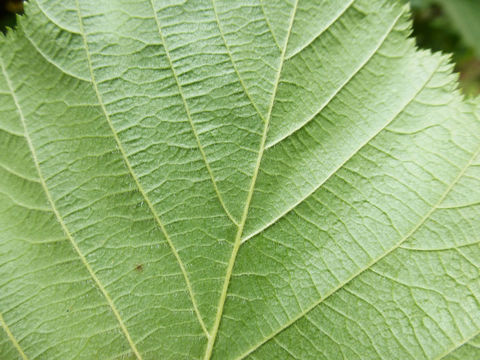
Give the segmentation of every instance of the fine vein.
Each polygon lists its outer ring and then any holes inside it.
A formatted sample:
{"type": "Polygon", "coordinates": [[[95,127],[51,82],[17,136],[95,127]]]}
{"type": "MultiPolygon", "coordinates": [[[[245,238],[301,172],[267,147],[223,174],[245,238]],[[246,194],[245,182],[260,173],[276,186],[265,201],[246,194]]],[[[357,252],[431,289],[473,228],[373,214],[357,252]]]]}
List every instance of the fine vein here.
{"type": "Polygon", "coordinates": [[[153,204],[150,200],[140,183],[138,178],[135,174],[116,131],[115,130],[100,93],[96,82],[89,50],[79,5],[78,0],[76,0],[77,12],[79,19],[80,30],[86,52],[89,70],[92,79],[92,83],[96,96],[110,128],[119,150],[127,167],[129,172],[133,179],[139,191],[142,195],[157,223],[164,235],[170,248],[176,259],[183,274],[196,315],[204,333],[208,336],[208,332],[199,311],[190,281],[183,263],[167,232],[165,227],[154,208],[153,204]]]}
{"type": "Polygon", "coordinates": [[[29,134],[24,115],[14,91],[14,89],[3,62],[0,62],[1,67],[8,87],[10,91],[18,113],[24,130],[24,136],[30,150],[35,167],[39,176],[39,179],[51,208],[69,241],[95,283],[105,298],[119,324],[121,329],[125,336],[133,352],[138,359],[141,360],[142,358],[137,349],[111,297],[96,275],[92,268],[78,246],[72,235],[68,229],[56,206],[48,188],[46,184],[45,179],[41,170],[36,152],[29,134]]]}
{"type": "Polygon", "coordinates": [[[242,242],[242,236],[255,186],[260,167],[261,162],[265,148],[266,141],[269,123],[280,79],[281,73],[283,68],[286,50],[293,24],[299,0],[296,0],[290,16],[290,22],[284,47],[281,55],[279,68],[276,76],[274,89],[270,103],[262,137],[257,161],[247,197],[240,225],[237,232],[231,257],[229,262],[221,295],[219,300],[219,304],[217,308],[217,312],[211,338],[208,341],[204,359],[207,360],[211,358],[213,351],[213,347],[215,343],[222,317],[231,277],[237,254],[242,242]]]}
{"type": "Polygon", "coordinates": [[[20,355],[23,360],[28,360],[28,359],[18,342],[17,340],[10,330],[3,317],[1,313],[0,314],[0,323],[1,325],[4,329],[9,339],[20,355]]]}
{"type": "Polygon", "coordinates": [[[447,188],[436,203],[431,208],[409,232],[401,238],[401,240],[385,253],[369,262],[366,266],[360,269],[328,292],[316,302],[311,305],[305,310],[300,313],[274,332],[265,338],[246,352],[237,358],[237,360],[243,359],[267,342],[288,328],[301,319],[335,293],[343,288],[349,283],[379,262],[397,249],[415,233],[431,216],[439,207],[458,182],[464,175],[467,170],[473,163],[480,154],[480,146],[469,161],[461,170],[457,176],[447,188]]]}
{"type": "Polygon", "coordinates": [[[199,138],[198,133],[194,124],[189,107],[186,100],[183,90],[175,70],[171,56],[166,44],[165,38],[152,0],[150,0],[150,3],[158,30],[165,52],[167,58],[179,91],[180,96],[182,100],[185,111],[200,152],[210,177],[217,197],[226,214],[233,223],[238,226],[237,220],[232,216],[225,203],[216,183],[214,176],[199,138]]]}

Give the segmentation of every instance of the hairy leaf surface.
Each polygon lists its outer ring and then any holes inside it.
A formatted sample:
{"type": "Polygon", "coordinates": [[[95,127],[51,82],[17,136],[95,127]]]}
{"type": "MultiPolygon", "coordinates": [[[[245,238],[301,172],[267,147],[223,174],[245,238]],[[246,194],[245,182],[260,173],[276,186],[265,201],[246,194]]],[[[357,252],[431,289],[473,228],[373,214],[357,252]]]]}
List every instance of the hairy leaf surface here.
{"type": "Polygon", "coordinates": [[[479,357],[480,311],[480,107],[477,101],[463,101],[446,57],[415,50],[405,3],[391,0],[247,0],[171,0],[31,0],[17,31],[0,40],[0,311],[0,359],[475,359],[479,357]]]}

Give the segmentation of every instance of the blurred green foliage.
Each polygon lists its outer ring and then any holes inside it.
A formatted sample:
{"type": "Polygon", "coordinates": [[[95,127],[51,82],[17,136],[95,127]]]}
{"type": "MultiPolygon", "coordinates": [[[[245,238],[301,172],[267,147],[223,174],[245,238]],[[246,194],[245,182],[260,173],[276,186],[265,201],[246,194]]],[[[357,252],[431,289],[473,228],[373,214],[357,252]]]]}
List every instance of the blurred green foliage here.
{"type": "Polygon", "coordinates": [[[480,0],[411,0],[414,17],[414,34],[420,47],[452,54],[452,59],[456,65],[456,69],[460,74],[460,81],[463,92],[468,96],[480,95],[480,0]]]}

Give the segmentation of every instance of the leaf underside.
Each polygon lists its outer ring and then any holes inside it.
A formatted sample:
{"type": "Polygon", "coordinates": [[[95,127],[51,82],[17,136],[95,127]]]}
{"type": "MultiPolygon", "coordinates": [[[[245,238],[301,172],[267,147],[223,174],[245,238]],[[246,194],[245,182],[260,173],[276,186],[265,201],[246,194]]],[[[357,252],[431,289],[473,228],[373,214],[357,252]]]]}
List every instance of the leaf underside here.
{"type": "Polygon", "coordinates": [[[441,359],[479,359],[480,351],[480,107],[477,100],[463,101],[447,57],[417,50],[410,35],[409,12],[403,1],[383,0],[248,0],[244,1],[210,0],[173,1],[157,0],[31,0],[17,30],[0,39],[0,324],[0,359],[441,359]]]}

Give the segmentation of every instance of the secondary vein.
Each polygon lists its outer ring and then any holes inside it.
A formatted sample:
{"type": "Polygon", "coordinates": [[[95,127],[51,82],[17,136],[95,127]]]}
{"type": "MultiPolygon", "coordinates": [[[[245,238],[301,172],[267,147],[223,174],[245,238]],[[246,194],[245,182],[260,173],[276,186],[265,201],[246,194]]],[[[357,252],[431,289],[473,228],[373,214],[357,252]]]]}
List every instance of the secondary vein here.
{"type": "Polygon", "coordinates": [[[5,67],[2,61],[0,61],[0,65],[8,87],[10,91],[18,113],[24,130],[24,136],[30,150],[35,167],[39,176],[39,179],[48,201],[62,229],[69,240],[72,246],[100,291],[104,296],[129,344],[133,352],[138,359],[141,360],[142,358],[128,331],[122,318],[112,299],[107,291],[96,275],[86,258],[81,251],[65,223],[56,206],[48,188],[45,179],[41,170],[36,152],[29,134],[24,115],[14,91],[14,89],[5,67]]]}
{"type": "Polygon", "coordinates": [[[19,344],[17,340],[13,334],[12,333],[5,321],[1,313],[0,314],[0,323],[1,325],[4,329],[9,339],[13,345],[20,355],[23,360],[28,360],[28,358],[19,344]]]}
{"type": "Polygon", "coordinates": [[[198,308],[190,281],[184,265],[163,223],[155,210],[153,205],[139,181],[138,177],[135,174],[121,142],[111,120],[101,96],[96,82],[86,35],[84,28],[78,0],[76,0],[77,12],[79,19],[80,30],[86,52],[89,71],[91,76],[93,87],[100,106],[111,130],[116,143],[129,172],[133,179],[139,191],[143,197],[155,220],[165,237],[170,248],[178,263],[184,277],[189,294],[195,313],[202,329],[208,338],[209,335],[198,308]]]}
{"type": "Polygon", "coordinates": [[[420,228],[440,206],[453,188],[463,176],[467,170],[480,155],[480,146],[474,153],[472,157],[446,189],[439,199],[431,208],[409,232],[403,236],[397,244],[380,256],[372,260],[365,266],[353,274],[347,279],[339,284],[328,292],[317,301],[289,321],[280,328],[268,336],[237,358],[237,360],[243,359],[247,356],[252,353],[264,344],[294,324],[305,316],[330,297],[343,288],[352,281],[400,247],[406,241],[417,232],[420,228]]]}
{"type": "Polygon", "coordinates": [[[264,122],[267,122],[265,118],[251,96],[244,82],[242,77],[241,77],[235,62],[231,51],[229,46],[227,42],[223,31],[221,25],[216,7],[216,0],[212,0],[212,4],[215,17],[218,28],[222,39],[233,67],[236,74],[239,79],[240,83],[243,88],[246,95],[259,116],[264,122]]]}
{"type": "Polygon", "coordinates": [[[263,15],[265,19],[265,21],[273,39],[275,44],[281,52],[281,47],[278,42],[274,32],[267,15],[263,2],[263,0],[260,0],[260,5],[262,12],[263,15]]]}
{"type": "MultiPolygon", "coordinates": [[[[370,62],[374,57],[385,42],[406,10],[404,8],[395,18],[372,50],[364,60],[358,64],[352,73],[325,101],[314,114],[297,126],[291,131],[283,135],[279,138],[273,139],[270,143],[266,145],[266,149],[269,149],[292,136],[299,131],[304,128],[320,114],[336,97],[370,62]]],[[[328,26],[332,26],[334,22],[333,22],[328,26]]]]}
{"type": "Polygon", "coordinates": [[[480,329],[475,332],[458,343],[456,343],[446,351],[437,357],[436,356],[435,360],[439,360],[443,359],[455,351],[475,338],[480,335],[480,329]]]}
{"type": "Polygon", "coordinates": [[[216,183],[216,181],[202,145],[199,138],[198,133],[194,124],[188,104],[181,85],[175,70],[171,56],[166,44],[165,38],[152,0],[150,0],[150,3],[158,30],[167,59],[178,88],[179,92],[184,108],[198,147],[210,177],[217,197],[220,203],[226,214],[233,223],[238,226],[237,220],[232,216],[225,203],[216,183]]]}
{"type": "Polygon", "coordinates": [[[301,205],[308,199],[339,171],[342,167],[364,148],[384,130],[400,116],[405,110],[418,96],[421,92],[428,84],[438,69],[442,62],[440,61],[430,75],[423,84],[393,117],[379,128],[374,134],[363,142],[336,167],[326,176],[324,180],[314,187],[291,206],[283,211],[279,215],[263,226],[247,235],[242,239],[242,243],[250,240],[267,229],[275,224],[281,219],[301,205]]]}

